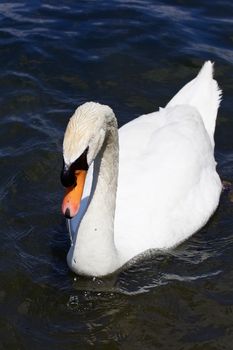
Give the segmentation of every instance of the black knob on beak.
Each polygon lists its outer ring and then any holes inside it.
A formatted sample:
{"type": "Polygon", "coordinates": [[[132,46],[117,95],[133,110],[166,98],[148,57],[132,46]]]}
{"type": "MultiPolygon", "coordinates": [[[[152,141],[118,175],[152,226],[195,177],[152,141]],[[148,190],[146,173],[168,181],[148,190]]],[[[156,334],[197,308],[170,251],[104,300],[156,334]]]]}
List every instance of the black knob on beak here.
{"type": "Polygon", "coordinates": [[[69,187],[77,185],[76,184],[76,180],[75,176],[74,169],[71,168],[73,167],[67,167],[63,161],[63,166],[60,177],[62,185],[65,187],[69,187]]]}
{"type": "Polygon", "coordinates": [[[81,154],[79,158],[78,158],[69,166],[66,165],[63,158],[63,165],[60,177],[62,185],[65,187],[69,187],[77,185],[76,184],[75,170],[88,170],[87,158],[88,146],[85,151],[81,154]]]}

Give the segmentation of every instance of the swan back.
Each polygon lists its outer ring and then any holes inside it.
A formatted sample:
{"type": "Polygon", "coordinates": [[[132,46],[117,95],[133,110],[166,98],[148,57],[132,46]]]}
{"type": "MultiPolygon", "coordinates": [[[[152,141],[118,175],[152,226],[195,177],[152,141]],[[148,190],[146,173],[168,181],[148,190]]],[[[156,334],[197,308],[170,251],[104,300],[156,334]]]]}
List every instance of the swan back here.
{"type": "Polygon", "coordinates": [[[169,102],[166,107],[171,107],[179,105],[189,105],[195,107],[199,112],[202,117],[204,124],[211,141],[211,142],[214,147],[214,136],[215,126],[218,108],[220,104],[222,91],[219,88],[217,82],[213,78],[213,63],[209,61],[206,61],[196,78],[191,81],[184,86],[169,102]]]}

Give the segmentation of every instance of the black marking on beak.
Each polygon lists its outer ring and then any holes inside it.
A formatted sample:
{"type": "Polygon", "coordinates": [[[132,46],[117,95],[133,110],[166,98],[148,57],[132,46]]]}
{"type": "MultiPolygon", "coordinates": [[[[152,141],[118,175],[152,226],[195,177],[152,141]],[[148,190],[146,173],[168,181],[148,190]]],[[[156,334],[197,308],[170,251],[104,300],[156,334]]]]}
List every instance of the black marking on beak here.
{"type": "Polygon", "coordinates": [[[71,217],[69,208],[67,208],[65,212],[65,216],[67,219],[71,219],[71,217]]]}
{"type": "Polygon", "coordinates": [[[65,187],[70,187],[76,185],[76,181],[75,174],[71,167],[67,167],[63,160],[63,166],[60,177],[62,185],[65,187]]]}
{"type": "Polygon", "coordinates": [[[87,157],[88,147],[80,156],[79,158],[68,167],[63,160],[63,166],[60,177],[62,185],[65,187],[69,187],[77,185],[76,184],[75,170],[88,170],[87,157]]]}

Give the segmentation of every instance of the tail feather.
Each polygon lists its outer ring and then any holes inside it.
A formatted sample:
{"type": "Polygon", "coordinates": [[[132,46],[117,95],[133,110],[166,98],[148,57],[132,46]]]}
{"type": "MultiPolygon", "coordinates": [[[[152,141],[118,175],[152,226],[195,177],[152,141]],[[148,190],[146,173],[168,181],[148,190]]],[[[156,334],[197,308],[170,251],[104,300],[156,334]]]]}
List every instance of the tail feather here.
{"type": "Polygon", "coordinates": [[[217,83],[213,78],[213,63],[209,61],[206,61],[203,66],[196,78],[195,78],[184,86],[169,102],[166,107],[170,107],[183,104],[187,104],[196,107],[203,119],[204,124],[209,136],[212,143],[214,146],[214,135],[217,113],[221,100],[222,92],[217,83]]]}

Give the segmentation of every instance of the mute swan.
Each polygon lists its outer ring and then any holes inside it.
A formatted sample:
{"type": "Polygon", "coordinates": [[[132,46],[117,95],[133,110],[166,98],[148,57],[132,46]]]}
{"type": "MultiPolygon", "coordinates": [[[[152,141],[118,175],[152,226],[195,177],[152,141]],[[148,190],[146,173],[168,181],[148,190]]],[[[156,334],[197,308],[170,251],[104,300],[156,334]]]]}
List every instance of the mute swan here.
{"type": "Polygon", "coordinates": [[[92,102],[86,103],[78,107],[68,124],[64,135],[63,150],[64,165],[61,174],[61,182],[67,189],[62,206],[63,213],[68,218],[70,234],[74,237],[67,257],[68,265],[76,273],[93,276],[102,276],[114,272],[131,259],[151,249],[167,249],[180,243],[204,226],[217,207],[222,187],[220,179],[216,171],[216,163],[214,159],[214,134],[216,118],[221,96],[217,83],[213,78],[213,65],[209,60],[203,66],[197,77],[182,88],[165,107],[156,112],[141,116],[125,125],[118,130],[115,115],[110,107],[92,102]]]}

